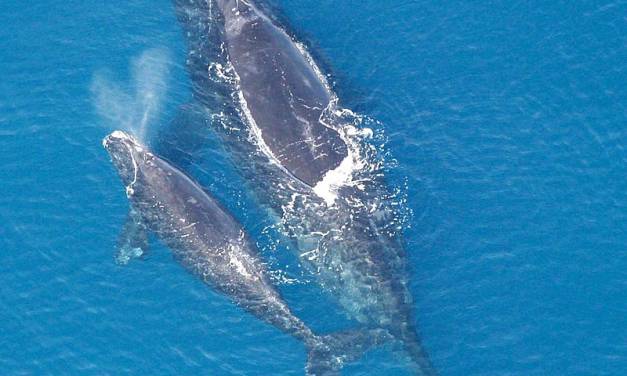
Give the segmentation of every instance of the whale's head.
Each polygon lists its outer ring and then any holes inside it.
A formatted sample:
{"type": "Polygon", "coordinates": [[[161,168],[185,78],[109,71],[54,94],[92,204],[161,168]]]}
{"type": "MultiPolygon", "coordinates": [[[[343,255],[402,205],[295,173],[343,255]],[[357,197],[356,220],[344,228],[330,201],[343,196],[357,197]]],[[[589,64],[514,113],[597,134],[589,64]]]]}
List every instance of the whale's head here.
{"type": "Polygon", "coordinates": [[[116,130],[103,139],[103,146],[108,152],[124,184],[127,188],[127,193],[129,196],[133,194],[133,186],[137,181],[140,170],[146,160],[149,153],[145,147],[131,135],[122,131],[116,130]]]}

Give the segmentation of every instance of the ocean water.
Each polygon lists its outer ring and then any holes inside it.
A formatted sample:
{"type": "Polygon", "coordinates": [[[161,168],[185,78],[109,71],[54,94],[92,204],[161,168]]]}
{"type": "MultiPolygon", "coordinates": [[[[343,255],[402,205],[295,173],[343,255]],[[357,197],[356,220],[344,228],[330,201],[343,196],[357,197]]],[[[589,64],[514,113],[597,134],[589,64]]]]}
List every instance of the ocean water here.
{"type": "MultiPolygon", "coordinates": [[[[332,80],[343,105],[376,120],[388,139],[387,149],[397,162],[388,178],[407,187],[407,206],[414,213],[406,230],[417,319],[426,348],[441,375],[627,375],[627,158],[624,143],[627,138],[627,4],[618,1],[490,2],[275,0],[280,16],[309,47],[332,80]]],[[[139,123],[148,135],[173,119],[190,97],[190,82],[185,70],[186,46],[169,0],[128,2],[3,0],[0,4],[0,314],[0,373],[4,375],[92,375],[113,374],[196,375],[302,375],[306,355],[301,344],[241,311],[186,273],[164,247],[153,241],[150,256],[123,267],[113,263],[113,250],[128,207],[123,188],[101,144],[102,137],[117,126],[139,123]]],[[[218,195],[252,233],[277,270],[295,267],[265,228],[271,223],[254,203],[216,139],[194,161],[195,177],[218,195]]],[[[317,330],[328,331],[346,323],[306,281],[279,285],[296,313],[317,330]]],[[[384,346],[345,368],[347,375],[407,375],[407,359],[384,346]]]]}

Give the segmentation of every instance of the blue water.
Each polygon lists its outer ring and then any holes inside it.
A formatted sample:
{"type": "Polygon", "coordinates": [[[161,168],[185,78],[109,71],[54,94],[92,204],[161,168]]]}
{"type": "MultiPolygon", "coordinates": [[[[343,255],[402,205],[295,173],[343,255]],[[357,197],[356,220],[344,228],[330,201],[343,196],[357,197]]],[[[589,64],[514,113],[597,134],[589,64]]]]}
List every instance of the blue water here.
{"type": "MultiPolygon", "coordinates": [[[[408,204],[413,213],[407,236],[417,317],[425,345],[441,375],[627,375],[627,155],[623,145],[627,138],[627,4],[616,1],[493,2],[276,0],[282,15],[330,73],[344,105],[379,121],[389,141],[387,148],[399,163],[388,175],[397,184],[407,183],[408,204]]],[[[98,107],[92,86],[97,76],[118,84],[131,108],[138,79],[132,67],[145,51],[160,49],[168,73],[154,73],[161,80],[160,105],[153,110],[150,127],[166,124],[189,98],[190,84],[185,69],[186,46],[169,1],[104,2],[85,0],[27,2],[4,0],[0,5],[0,339],[0,373],[4,375],[61,374],[247,375],[302,374],[306,355],[301,344],[234,307],[181,269],[163,246],[153,241],[150,258],[121,267],[113,263],[113,249],[128,206],[123,189],[99,140],[114,126],[98,107]]],[[[215,140],[194,166],[198,179],[218,194],[264,248],[272,248],[273,236],[263,230],[270,222],[255,205],[215,140]]],[[[336,320],[305,283],[280,286],[297,314],[318,330],[332,329],[336,320]]],[[[407,360],[383,347],[345,370],[350,375],[406,375],[407,360]]]]}

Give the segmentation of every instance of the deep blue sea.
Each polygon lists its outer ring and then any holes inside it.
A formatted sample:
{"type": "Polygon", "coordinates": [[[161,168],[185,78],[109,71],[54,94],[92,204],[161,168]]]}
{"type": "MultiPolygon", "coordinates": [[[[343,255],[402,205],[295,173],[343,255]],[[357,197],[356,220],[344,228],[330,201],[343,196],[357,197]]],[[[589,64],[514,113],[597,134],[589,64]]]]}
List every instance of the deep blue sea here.
{"type": "MultiPolygon", "coordinates": [[[[398,163],[388,178],[407,187],[407,206],[414,213],[406,231],[418,325],[434,365],[442,375],[627,375],[627,4],[623,1],[489,1],[275,0],[280,16],[309,47],[331,78],[343,105],[376,120],[388,140],[387,149],[398,163]]],[[[155,95],[147,132],[166,124],[190,98],[190,83],[185,68],[186,44],[170,0],[112,2],[88,0],[51,0],[31,2],[6,0],[0,1],[0,349],[0,375],[301,375],[306,356],[302,344],[242,311],[183,270],[165,247],[153,240],[150,256],[121,267],[113,262],[113,252],[128,206],[123,187],[100,141],[120,121],[132,120],[142,93],[149,91],[155,95]],[[116,100],[98,100],[93,87],[105,82],[116,100]],[[160,58],[146,70],[139,69],[146,53],[160,58]]],[[[265,249],[272,248],[273,235],[264,230],[270,222],[254,202],[216,141],[195,162],[196,178],[219,196],[265,249]]],[[[280,286],[295,312],[319,331],[333,329],[337,322],[305,282],[280,286]]],[[[345,368],[345,375],[407,375],[407,359],[384,346],[345,368]]],[[[273,255],[281,269],[280,246],[273,255]]]]}

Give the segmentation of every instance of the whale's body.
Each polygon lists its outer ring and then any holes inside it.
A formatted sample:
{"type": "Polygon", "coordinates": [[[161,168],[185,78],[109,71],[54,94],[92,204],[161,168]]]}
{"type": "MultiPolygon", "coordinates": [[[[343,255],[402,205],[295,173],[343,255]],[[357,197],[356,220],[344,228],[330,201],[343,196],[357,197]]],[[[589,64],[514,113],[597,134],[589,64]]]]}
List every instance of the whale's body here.
{"type": "Polygon", "coordinates": [[[309,352],[307,375],[334,375],[342,365],[343,361],[357,358],[370,346],[386,339],[388,334],[383,331],[367,331],[344,332],[326,336],[318,336],[293,314],[269,278],[255,246],[237,220],[218,202],[189,177],[168,162],[153,154],[131,136],[121,131],[115,131],[104,139],[103,144],[109,153],[126,187],[126,191],[133,211],[146,229],[156,234],[159,239],[169,247],[178,261],[189,271],[217,291],[227,296],[237,305],[263,321],[302,341],[309,352]]]}
{"type": "Polygon", "coordinates": [[[317,72],[283,29],[276,26],[250,2],[218,0],[224,20],[224,37],[231,64],[239,78],[240,91],[249,113],[248,121],[255,125],[260,140],[267,148],[267,152],[295,177],[313,187],[321,180],[327,172],[339,166],[343,159],[347,157],[347,148],[337,131],[331,128],[321,120],[331,101],[332,95],[328,88],[319,78],[317,72]]]}
{"type": "Polygon", "coordinates": [[[379,171],[366,169],[359,159],[363,151],[347,130],[354,128],[343,121],[333,93],[306,51],[297,43],[252,0],[222,0],[193,2],[177,0],[178,17],[188,37],[188,67],[193,83],[195,99],[210,113],[233,114],[239,116],[239,123],[232,117],[213,122],[227,149],[259,200],[279,221],[285,232],[296,244],[295,250],[302,264],[315,274],[318,284],[335,296],[348,315],[365,326],[385,329],[402,343],[424,375],[437,374],[423,348],[414,321],[413,300],[409,289],[405,250],[392,196],[379,171]],[[216,64],[230,67],[233,79],[220,81],[211,73],[216,64]],[[224,104],[226,99],[232,99],[232,108],[224,104]]]}

